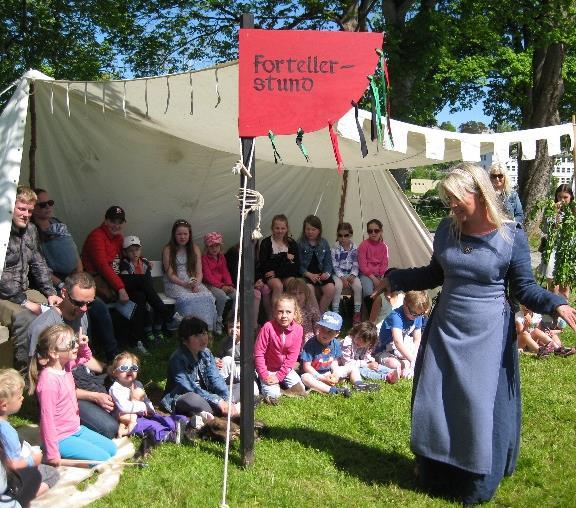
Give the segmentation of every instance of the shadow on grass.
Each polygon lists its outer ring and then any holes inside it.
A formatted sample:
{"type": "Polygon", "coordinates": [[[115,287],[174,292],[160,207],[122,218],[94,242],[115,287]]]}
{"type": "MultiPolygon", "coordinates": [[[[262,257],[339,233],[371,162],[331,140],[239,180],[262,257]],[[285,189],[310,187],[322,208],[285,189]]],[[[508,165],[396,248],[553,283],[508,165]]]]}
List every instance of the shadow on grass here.
{"type": "Polygon", "coordinates": [[[414,475],[415,461],[395,451],[386,451],[351,440],[341,436],[304,427],[267,426],[264,435],[266,439],[279,441],[284,440],[296,441],[314,450],[324,450],[332,456],[335,466],[340,470],[356,477],[368,484],[394,484],[403,489],[418,490],[414,475]]]}

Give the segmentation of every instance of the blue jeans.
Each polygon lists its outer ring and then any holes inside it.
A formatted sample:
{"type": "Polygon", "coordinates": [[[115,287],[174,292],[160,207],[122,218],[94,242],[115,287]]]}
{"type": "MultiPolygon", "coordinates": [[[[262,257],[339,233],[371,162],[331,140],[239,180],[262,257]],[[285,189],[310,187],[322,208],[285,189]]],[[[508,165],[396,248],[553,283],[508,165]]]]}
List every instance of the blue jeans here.
{"type": "Polygon", "coordinates": [[[108,362],[114,359],[114,358],[119,351],[112,320],[108,306],[97,296],[88,311],[90,330],[90,338],[98,345],[103,348],[108,362]]]}
{"type": "Polygon", "coordinates": [[[105,461],[115,455],[117,450],[116,445],[109,439],[81,425],[77,432],[59,441],[59,451],[62,458],[67,458],[83,460],[105,461]]]}
{"type": "Polygon", "coordinates": [[[97,404],[87,400],[78,400],[79,411],[81,424],[91,430],[106,437],[111,439],[115,438],[118,433],[118,427],[119,427],[117,419],[97,404]]]}
{"type": "Polygon", "coordinates": [[[361,367],[359,370],[360,374],[363,379],[378,380],[385,380],[387,374],[393,370],[383,365],[379,365],[377,370],[373,370],[367,367],[361,367]]]}

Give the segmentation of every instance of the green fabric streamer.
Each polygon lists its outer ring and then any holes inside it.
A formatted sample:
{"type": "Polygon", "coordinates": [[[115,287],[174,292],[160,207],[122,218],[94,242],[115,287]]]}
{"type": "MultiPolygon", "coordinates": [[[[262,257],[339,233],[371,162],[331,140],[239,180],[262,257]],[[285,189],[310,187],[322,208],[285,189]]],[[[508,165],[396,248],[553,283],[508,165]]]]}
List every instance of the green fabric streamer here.
{"type": "Polygon", "coordinates": [[[394,145],[390,123],[390,100],[388,86],[388,78],[387,74],[386,63],[383,51],[380,49],[375,50],[379,56],[378,67],[380,71],[382,82],[382,96],[384,107],[384,116],[386,123],[387,128],[386,131],[389,143],[393,149],[394,145]]]}
{"type": "Polygon", "coordinates": [[[381,144],[383,139],[382,130],[382,121],[380,103],[380,99],[377,84],[376,84],[373,76],[369,75],[368,77],[376,111],[376,123],[377,127],[378,143],[381,144]]]}
{"type": "Polygon", "coordinates": [[[283,161],[282,158],[277,149],[275,143],[275,136],[271,130],[269,130],[268,136],[270,140],[272,145],[275,163],[276,163],[277,165],[279,160],[283,165],[283,161]]]}
{"type": "Polygon", "coordinates": [[[297,132],[296,143],[300,149],[305,158],[308,163],[309,161],[309,156],[307,150],[303,144],[303,138],[304,132],[302,128],[299,128],[297,132]]]}

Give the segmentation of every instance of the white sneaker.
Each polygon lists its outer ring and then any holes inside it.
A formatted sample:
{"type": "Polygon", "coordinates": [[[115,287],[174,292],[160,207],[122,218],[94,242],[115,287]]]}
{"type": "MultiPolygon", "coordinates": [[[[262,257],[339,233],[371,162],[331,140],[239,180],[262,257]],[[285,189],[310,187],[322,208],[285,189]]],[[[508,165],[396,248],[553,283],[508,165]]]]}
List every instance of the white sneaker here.
{"type": "Polygon", "coordinates": [[[136,350],[142,355],[144,355],[146,356],[150,354],[148,350],[147,350],[142,342],[143,341],[138,341],[136,346],[136,350]]]}
{"type": "Polygon", "coordinates": [[[183,318],[178,312],[175,312],[171,320],[166,325],[167,330],[172,331],[176,330],[178,329],[179,325],[183,318]]]}

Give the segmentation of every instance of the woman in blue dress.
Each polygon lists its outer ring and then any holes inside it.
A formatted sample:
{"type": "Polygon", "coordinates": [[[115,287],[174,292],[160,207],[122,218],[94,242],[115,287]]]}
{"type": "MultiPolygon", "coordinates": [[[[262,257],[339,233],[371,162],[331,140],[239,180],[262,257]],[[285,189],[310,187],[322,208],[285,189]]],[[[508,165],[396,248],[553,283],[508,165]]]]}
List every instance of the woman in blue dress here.
{"type": "Polygon", "coordinates": [[[430,264],[425,267],[389,271],[379,290],[420,290],[444,286],[424,333],[416,361],[412,400],[412,421],[411,448],[416,456],[419,481],[425,489],[433,493],[460,499],[465,504],[474,504],[491,499],[503,476],[513,474],[518,456],[520,431],[520,385],[514,317],[506,296],[508,287],[513,288],[516,298],[533,311],[562,316],[572,328],[576,328],[575,312],[562,297],[548,292],[535,283],[532,273],[527,239],[521,225],[508,219],[485,171],[472,164],[459,164],[439,184],[440,195],[451,210],[450,217],[442,221],[435,235],[433,255],[430,264]]]}

